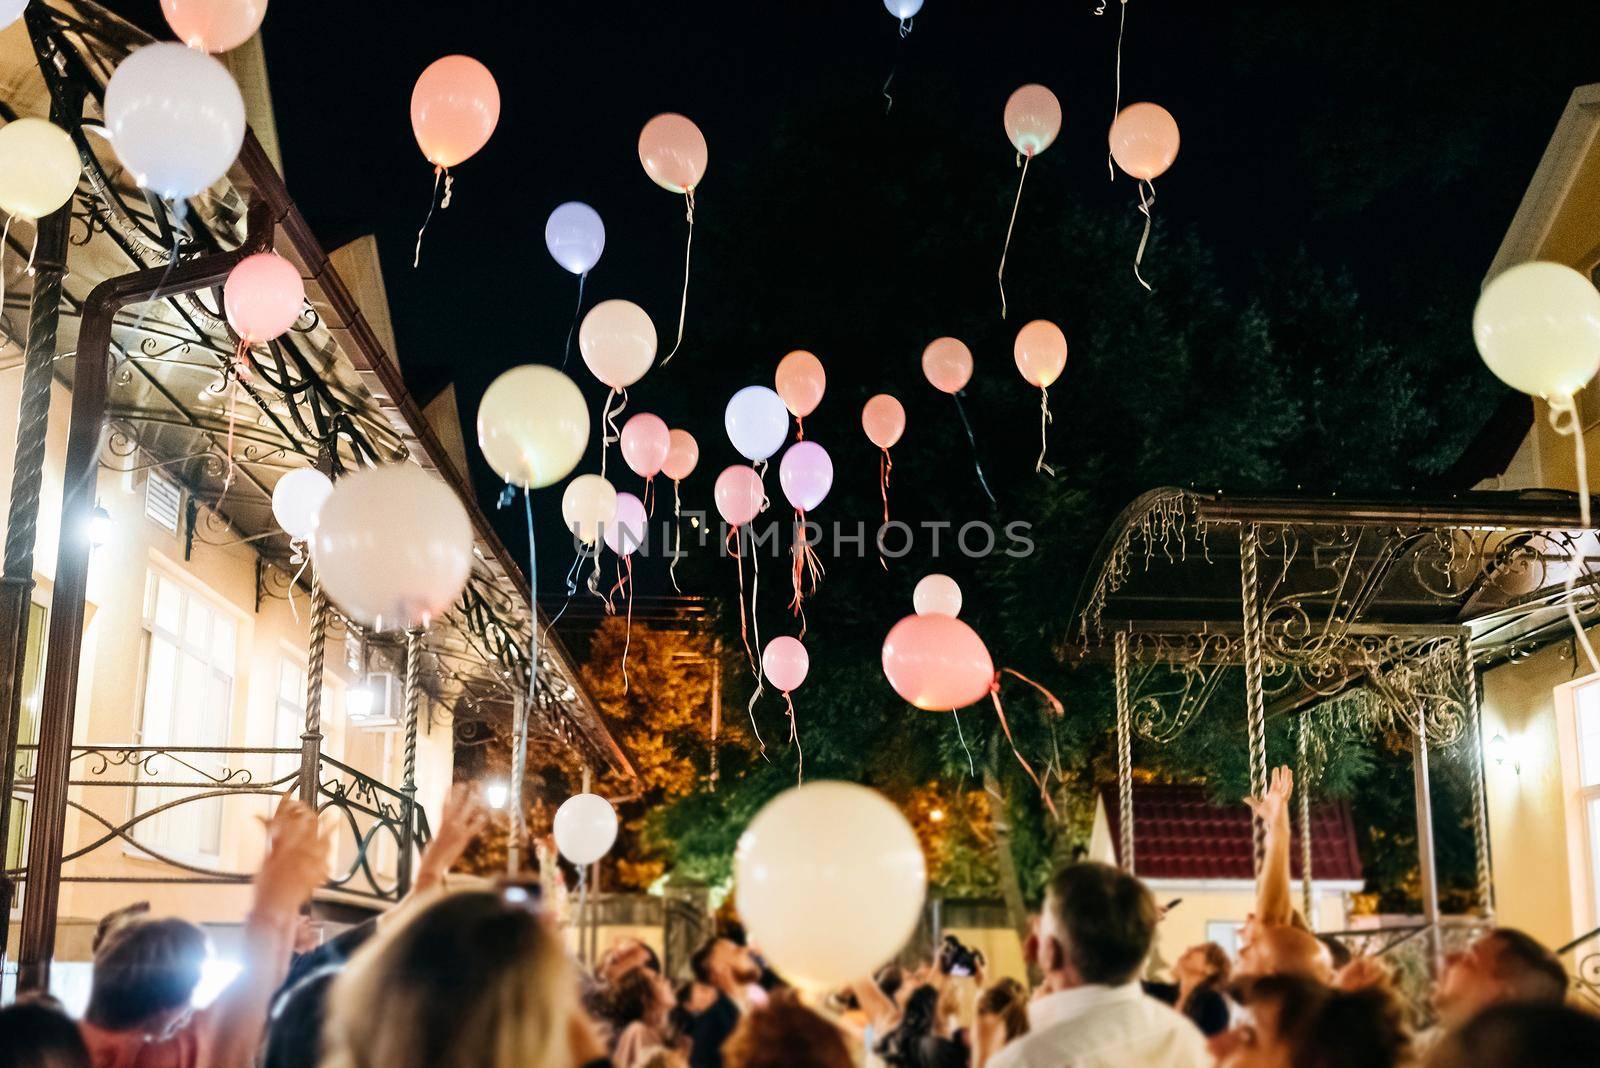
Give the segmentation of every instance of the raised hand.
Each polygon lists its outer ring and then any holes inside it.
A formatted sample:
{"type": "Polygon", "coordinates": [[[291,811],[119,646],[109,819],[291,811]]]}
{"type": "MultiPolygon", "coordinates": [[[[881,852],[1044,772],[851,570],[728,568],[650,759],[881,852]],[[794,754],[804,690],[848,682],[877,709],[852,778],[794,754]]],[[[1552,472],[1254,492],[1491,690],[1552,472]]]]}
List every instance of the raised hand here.
{"type": "Polygon", "coordinates": [[[1272,770],[1268,787],[1264,795],[1260,797],[1248,797],[1244,799],[1255,815],[1270,826],[1287,815],[1289,801],[1293,787],[1293,775],[1290,766],[1284,765],[1272,770]]]}
{"type": "Polygon", "coordinates": [[[439,884],[487,822],[488,811],[477,791],[468,783],[455,783],[443,803],[439,824],[419,861],[413,888],[423,890],[439,884]]]}
{"type": "Polygon", "coordinates": [[[328,861],[335,827],[320,828],[317,813],[304,802],[285,796],[266,825],[269,846],[255,880],[258,907],[294,913],[328,877],[328,861]]]}

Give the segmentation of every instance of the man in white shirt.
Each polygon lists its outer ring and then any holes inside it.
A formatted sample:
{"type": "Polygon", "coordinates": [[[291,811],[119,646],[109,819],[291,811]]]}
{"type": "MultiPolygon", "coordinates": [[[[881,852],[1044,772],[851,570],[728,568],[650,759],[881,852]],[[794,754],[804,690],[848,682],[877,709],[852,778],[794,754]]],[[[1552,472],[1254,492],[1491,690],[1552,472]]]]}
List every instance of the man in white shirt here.
{"type": "Polygon", "coordinates": [[[1137,978],[1152,947],[1158,915],[1154,899],[1139,879],[1104,864],[1078,863],[1059,870],[1051,879],[1037,929],[1035,958],[1046,979],[1029,1008],[1030,1033],[1005,1048],[988,1062],[988,1068],[1208,1068],[1212,1063],[1202,1034],[1186,1017],[1143,993],[1137,978]]]}

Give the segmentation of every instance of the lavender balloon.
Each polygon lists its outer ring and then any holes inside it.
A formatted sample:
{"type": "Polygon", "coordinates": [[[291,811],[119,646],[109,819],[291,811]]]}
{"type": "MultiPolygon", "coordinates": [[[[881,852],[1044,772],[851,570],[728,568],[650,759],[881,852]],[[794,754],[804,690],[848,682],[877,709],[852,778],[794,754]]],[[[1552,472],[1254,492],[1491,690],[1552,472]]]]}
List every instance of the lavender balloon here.
{"type": "Polygon", "coordinates": [[[594,209],[583,203],[574,201],[561,204],[550,214],[545,229],[545,239],[548,250],[557,263],[569,272],[582,276],[587,274],[597,263],[602,254],[605,242],[605,229],[601,218],[594,209]]]}
{"type": "Polygon", "coordinates": [[[748,386],[736,393],[728,404],[725,413],[725,428],[730,441],[741,454],[753,462],[765,461],[781,448],[788,435],[789,411],[775,390],[762,386],[748,386]]]}
{"type": "Polygon", "coordinates": [[[831,488],[833,477],[833,465],[825,449],[814,441],[802,441],[792,446],[784,453],[779,470],[780,484],[786,498],[793,507],[803,512],[812,510],[823,501],[831,488]]]}
{"type": "Polygon", "coordinates": [[[620,557],[627,557],[642,546],[646,535],[648,520],[647,513],[640,499],[630,493],[620,492],[616,496],[616,514],[609,523],[602,524],[605,544],[620,557]]]}

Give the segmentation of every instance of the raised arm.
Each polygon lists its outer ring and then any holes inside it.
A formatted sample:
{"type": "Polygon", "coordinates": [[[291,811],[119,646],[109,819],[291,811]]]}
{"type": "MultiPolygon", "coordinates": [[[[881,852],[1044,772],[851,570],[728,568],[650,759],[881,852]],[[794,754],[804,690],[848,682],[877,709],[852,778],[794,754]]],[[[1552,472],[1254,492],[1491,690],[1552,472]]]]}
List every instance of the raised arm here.
{"type": "Polygon", "coordinates": [[[455,783],[444,802],[438,827],[420,857],[411,891],[412,895],[423,894],[444,884],[445,877],[486,823],[487,810],[469,783],[455,783]]]}
{"type": "Polygon", "coordinates": [[[1291,883],[1289,801],[1293,786],[1292,770],[1287,766],[1280,766],[1272,771],[1268,788],[1264,796],[1245,799],[1254,814],[1264,822],[1266,830],[1265,855],[1257,886],[1256,920],[1264,925],[1290,925],[1294,918],[1291,883]]]}

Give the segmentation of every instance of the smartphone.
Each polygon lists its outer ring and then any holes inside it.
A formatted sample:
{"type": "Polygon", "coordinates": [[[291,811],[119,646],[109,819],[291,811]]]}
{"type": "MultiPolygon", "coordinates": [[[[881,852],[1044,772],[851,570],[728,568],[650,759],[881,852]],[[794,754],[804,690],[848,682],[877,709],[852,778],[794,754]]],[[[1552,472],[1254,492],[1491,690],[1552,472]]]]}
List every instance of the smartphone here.
{"type": "Polygon", "coordinates": [[[1183,899],[1181,898],[1175,898],[1164,906],[1164,911],[1170,911],[1180,904],[1183,899]]]}

